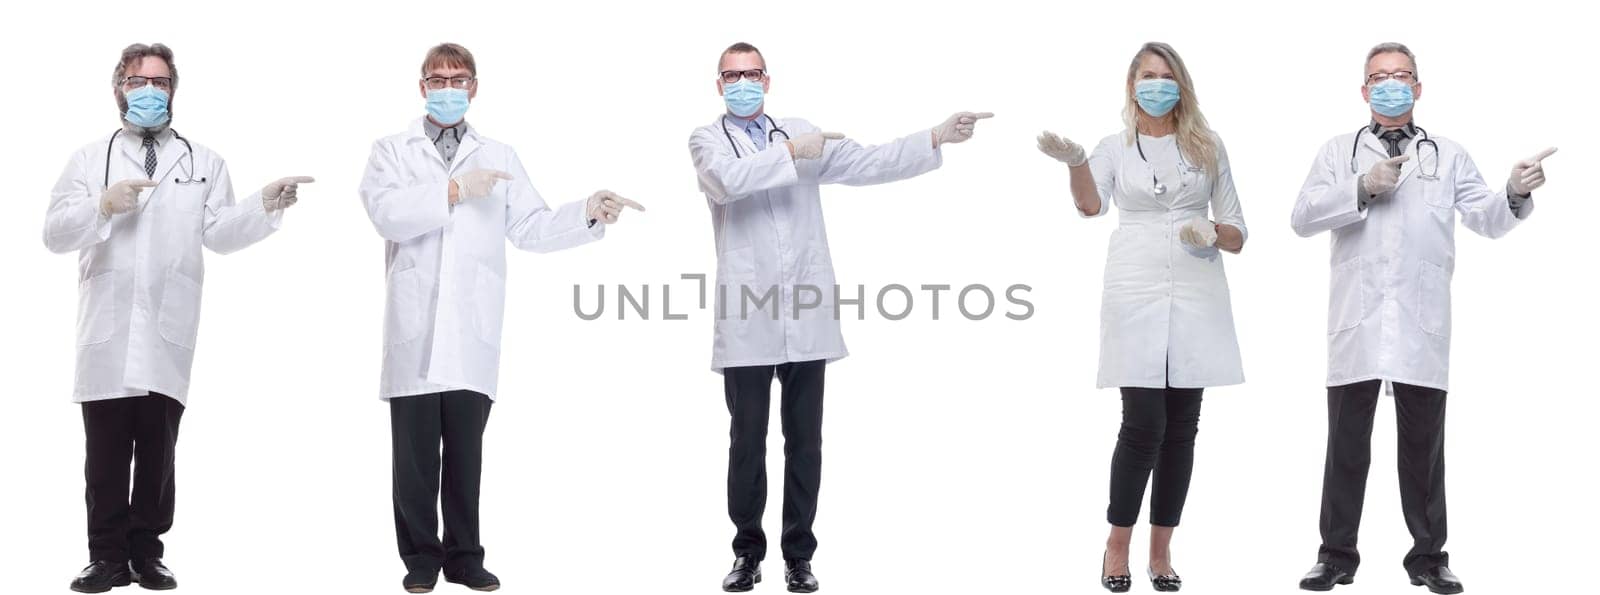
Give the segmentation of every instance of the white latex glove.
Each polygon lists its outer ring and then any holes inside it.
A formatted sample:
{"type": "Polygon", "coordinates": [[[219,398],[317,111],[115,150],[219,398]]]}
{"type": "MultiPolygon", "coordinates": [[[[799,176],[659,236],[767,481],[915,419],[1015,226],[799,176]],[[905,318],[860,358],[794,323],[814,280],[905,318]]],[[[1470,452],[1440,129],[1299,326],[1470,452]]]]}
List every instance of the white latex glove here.
{"type": "Polygon", "coordinates": [[[292,206],[297,202],[297,188],[299,184],[315,182],[313,178],[308,176],[293,176],[279,179],[265,186],[261,191],[262,200],[265,211],[269,213],[292,206]]]}
{"type": "Polygon", "coordinates": [[[1217,236],[1216,227],[1214,223],[1203,217],[1198,217],[1185,224],[1180,230],[1180,240],[1189,245],[1196,248],[1209,248],[1214,246],[1217,236]]]}
{"type": "Polygon", "coordinates": [[[975,124],[980,119],[992,118],[994,114],[990,112],[959,112],[949,117],[946,121],[933,129],[933,143],[936,148],[941,144],[950,143],[959,143],[969,139],[973,136],[975,124]]]}
{"type": "Polygon", "coordinates": [[[608,224],[616,223],[624,206],[643,212],[645,208],[636,202],[606,190],[602,190],[595,193],[588,199],[586,210],[589,220],[601,220],[608,224]]]}
{"type": "Polygon", "coordinates": [[[1508,183],[1508,187],[1515,196],[1527,196],[1545,183],[1545,177],[1541,161],[1558,151],[1555,147],[1551,147],[1528,159],[1516,163],[1513,168],[1508,183]]]}
{"type": "Polygon", "coordinates": [[[137,206],[139,196],[143,189],[157,186],[157,182],[150,180],[129,179],[120,181],[110,186],[102,195],[100,203],[100,211],[104,217],[128,212],[137,206]]]}
{"type": "Polygon", "coordinates": [[[1083,165],[1087,160],[1087,154],[1082,146],[1068,139],[1061,137],[1050,131],[1045,131],[1038,136],[1038,149],[1045,154],[1072,167],[1083,165]]]}
{"type": "Polygon", "coordinates": [[[452,204],[458,203],[464,200],[488,196],[492,191],[496,183],[502,180],[513,180],[512,176],[505,172],[487,169],[476,169],[462,174],[451,180],[457,186],[457,198],[452,204]]]}
{"type": "Polygon", "coordinates": [[[841,140],[846,137],[842,133],[830,132],[813,132],[799,135],[788,142],[794,160],[821,158],[823,152],[825,140],[841,140]]]}
{"type": "Polygon", "coordinates": [[[1375,196],[1384,194],[1393,191],[1398,183],[1401,164],[1410,159],[1411,155],[1400,155],[1374,164],[1362,178],[1361,183],[1362,188],[1367,194],[1375,196]]]}

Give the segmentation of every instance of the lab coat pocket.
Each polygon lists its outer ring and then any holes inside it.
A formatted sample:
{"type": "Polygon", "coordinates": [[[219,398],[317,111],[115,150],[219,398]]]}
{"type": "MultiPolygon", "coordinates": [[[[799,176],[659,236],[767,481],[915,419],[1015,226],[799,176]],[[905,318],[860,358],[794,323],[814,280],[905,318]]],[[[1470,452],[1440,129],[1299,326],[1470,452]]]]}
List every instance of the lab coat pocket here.
{"type": "Polygon", "coordinates": [[[167,271],[158,318],[159,331],[163,339],[170,343],[190,350],[194,349],[197,335],[201,294],[201,285],[174,268],[167,271]]]}
{"type": "Polygon", "coordinates": [[[474,285],[474,320],[476,334],[480,341],[498,350],[502,338],[503,314],[506,288],[503,276],[487,266],[479,264],[474,285]]]}
{"type": "Polygon", "coordinates": [[[420,271],[414,267],[391,273],[388,279],[388,293],[385,328],[386,346],[398,345],[415,339],[422,334],[425,315],[425,299],[420,271]]]}
{"type": "Polygon", "coordinates": [[[1448,338],[1451,330],[1451,314],[1450,273],[1442,267],[1429,262],[1423,261],[1420,266],[1418,317],[1422,330],[1432,335],[1448,338]]]}
{"type": "Polygon", "coordinates": [[[204,210],[209,185],[202,183],[180,184],[169,178],[163,185],[170,187],[169,191],[152,206],[165,210],[171,210],[189,214],[197,214],[204,210]]]}
{"type": "Polygon", "coordinates": [[[735,282],[746,282],[754,280],[755,274],[754,251],[753,247],[743,247],[729,250],[723,253],[718,260],[717,278],[719,284],[731,284],[735,282]]]}
{"type": "Polygon", "coordinates": [[[1365,313],[1365,299],[1359,258],[1354,258],[1332,267],[1330,279],[1330,295],[1328,329],[1330,335],[1351,329],[1360,325],[1365,313]]]}
{"type": "Polygon", "coordinates": [[[754,284],[756,278],[753,246],[727,250],[719,256],[715,282],[718,319],[722,321],[742,321],[741,306],[745,302],[742,296],[746,288],[755,296],[751,301],[758,301],[766,288],[758,287],[754,284]]]}
{"type": "Polygon", "coordinates": [[[1405,183],[1411,187],[1413,192],[1423,194],[1423,202],[1428,206],[1435,209],[1449,210],[1454,208],[1455,194],[1445,185],[1437,180],[1424,179],[1420,172],[1416,172],[1405,183]]]}
{"type": "Polygon", "coordinates": [[[114,333],[116,313],[115,294],[115,278],[112,271],[104,271],[79,283],[79,306],[77,326],[79,347],[107,342],[114,333]]]}

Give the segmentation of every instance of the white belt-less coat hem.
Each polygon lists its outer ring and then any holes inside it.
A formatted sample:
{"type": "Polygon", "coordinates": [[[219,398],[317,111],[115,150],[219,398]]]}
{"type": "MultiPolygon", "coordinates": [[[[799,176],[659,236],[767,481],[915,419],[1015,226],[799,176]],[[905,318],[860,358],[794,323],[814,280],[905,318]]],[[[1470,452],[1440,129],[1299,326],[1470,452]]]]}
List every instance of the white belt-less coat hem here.
{"type": "Polygon", "coordinates": [[[481,135],[469,126],[453,160],[447,165],[423,130],[423,119],[417,118],[406,131],[375,142],[359,192],[374,227],[386,243],[386,298],[382,368],[378,397],[383,400],[455,390],[471,390],[496,400],[506,288],[507,242],[525,251],[550,252],[579,246],[603,238],[606,224],[588,225],[585,199],[573,201],[550,209],[531,183],[530,177],[512,148],[481,135]],[[447,198],[450,178],[478,168],[507,172],[512,178],[496,184],[488,196],[470,198],[449,206],[447,198]]]}
{"type": "Polygon", "coordinates": [[[1327,387],[1378,379],[1447,391],[1451,325],[1451,281],[1455,264],[1454,235],[1457,221],[1473,232],[1492,239],[1505,235],[1533,211],[1530,199],[1520,213],[1512,211],[1504,191],[1488,186],[1464,149],[1445,137],[1431,136],[1437,147],[1412,140],[1401,153],[1412,158],[1402,165],[1397,188],[1360,209],[1357,180],[1376,163],[1389,157],[1383,143],[1368,130],[1336,136],[1325,143],[1313,164],[1293,209],[1290,223],[1297,234],[1305,238],[1325,231],[1330,233],[1330,271],[1327,328],[1327,387]],[[1352,148],[1356,153],[1352,171],[1352,148]]]}
{"type": "Polygon", "coordinates": [[[1222,256],[1217,248],[1196,249],[1181,243],[1180,231],[1188,222],[1211,214],[1217,223],[1230,225],[1248,234],[1234,185],[1225,147],[1215,134],[1218,163],[1215,175],[1179,160],[1173,137],[1143,137],[1143,147],[1151,161],[1142,160],[1126,132],[1106,136],[1090,155],[1089,164],[1102,203],[1099,217],[1116,205],[1120,220],[1109,241],[1101,305],[1100,356],[1096,388],[1202,388],[1242,384],[1244,377],[1222,256]],[[1167,192],[1155,195],[1151,174],[1166,183],[1167,192]]]}
{"type": "Polygon", "coordinates": [[[279,229],[284,211],[266,214],[258,191],[237,202],[224,159],[200,143],[180,141],[170,129],[157,137],[157,168],[154,176],[144,172],[145,154],[141,138],[130,134],[109,135],[82,147],[73,155],[53,189],[43,234],[46,247],[55,253],[79,252],[79,303],[73,402],[80,403],[141,396],[154,391],[186,405],[199,327],[205,251],[229,255],[263,239],[279,229]],[[143,192],[134,211],[109,217],[99,214],[99,203],[107,183],[149,178],[158,184],[143,192]]]}

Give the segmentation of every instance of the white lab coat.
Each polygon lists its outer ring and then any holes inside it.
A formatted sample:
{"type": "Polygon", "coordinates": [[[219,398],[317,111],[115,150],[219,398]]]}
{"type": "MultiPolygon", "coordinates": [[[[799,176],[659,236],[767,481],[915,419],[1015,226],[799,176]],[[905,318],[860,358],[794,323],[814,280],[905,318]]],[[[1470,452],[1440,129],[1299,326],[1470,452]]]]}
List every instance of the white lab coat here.
{"type": "MultiPolygon", "coordinates": [[[[852,140],[827,141],[820,160],[792,160],[780,134],[761,152],[731,116],[725,135],[721,115],[711,123],[695,130],[688,141],[691,156],[711,213],[717,253],[712,369],[817,360],[835,361],[848,355],[835,311],[835,279],[823,217],[819,188],[823,184],[869,185],[910,178],[937,168],[942,164],[942,152],[932,147],[931,130],[923,130],[882,145],[863,146],[852,140]],[[819,302],[820,306],[796,311],[796,287],[800,286],[799,299],[806,303],[819,302]],[[762,295],[775,287],[776,296],[763,302],[762,295]],[[743,156],[736,159],[729,137],[743,156]],[[741,299],[746,290],[753,297],[741,299]]],[[[820,130],[803,119],[776,119],[778,127],[794,137],[820,130]]]]}
{"type": "MultiPolygon", "coordinates": [[[[1454,235],[1457,212],[1466,228],[1490,238],[1502,236],[1521,221],[1508,205],[1506,192],[1488,187],[1465,150],[1451,140],[1433,135],[1438,153],[1425,144],[1419,157],[1416,138],[1403,151],[1413,158],[1403,164],[1398,186],[1391,196],[1380,196],[1363,210],[1358,205],[1358,177],[1388,156],[1381,140],[1366,130],[1331,138],[1322,148],[1302,188],[1292,214],[1292,227],[1302,237],[1331,230],[1331,266],[1328,326],[1328,387],[1375,379],[1446,390],[1451,323],[1450,284],[1455,263],[1454,235]],[[1355,172],[1351,172],[1351,153],[1359,133],[1355,172]],[[1437,180],[1424,179],[1437,167],[1437,180]]],[[[1531,200],[1523,208],[1523,217],[1532,212],[1531,200]]]]}
{"type": "Polygon", "coordinates": [[[375,141],[360,189],[362,201],[379,235],[385,239],[387,292],[380,398],[385,399],[467,389],[496,399],[505,296],[506,240],[524,251],[549,252],[574,247],[603,237],[604,221],[588,227],[585,199],[551,210],[533,186],[513,148],[485,137],[470,126],[449,167],[425,133],[421,117],[407,131],[375,141]],[[479,168],[508,172],[514,179],[497,183],[489,196],[466,199],[451,207],[447,201],[450,178],[479,168]]]}
{"type": "Polygon", "coordinates": [[[1098,216],[1108,212],[1108,202],[1116,203],[1120,221],[1109,242],[1102,299],[1100,356],[1097,387],[1198,388],[1243,383],[1242,364],[1231,311],[1230,294],[1219,249],[1197,249],[1183,244],[1178,235],[1183,226],[1197,217],[1208,217],[1208,206],[1217,223],[1230,225],[1248,234],[1224,146],[1215,136],[1219,169],[1213,177],[1190,159],[1180,163],[1175,137],[1141,137],[1148,165],[1124,131],[1102,139],[1088,160],[1102,203],[1098,216]],[[1151,171],[1168,187],[1165,194],[1155,195],[1151,171]]]}
{"type": "Polygon", "coordinates": [[[155,187],[144,190],[134,211],[106,218],[98,210],[108,172],[110,185],[126,179],[146,179],[141,138],[125,133],[101,138],[74,153],[54,187],[42,238],[53,253],[79,252],[79,305],[77,323],[77,354],[73,402],[85,402],[162,393],[186,405],[199,320],[204,269],[201,246],[225,255],[264,239],[281,225],[282,210],[267,215],[258,192],[236,203],[225,160],[207,148],[191,141],[192,151],[169,130],[160,134],[155,187]],[[178,179],[197,181],[189,184],[178,184],[178,179]]]}

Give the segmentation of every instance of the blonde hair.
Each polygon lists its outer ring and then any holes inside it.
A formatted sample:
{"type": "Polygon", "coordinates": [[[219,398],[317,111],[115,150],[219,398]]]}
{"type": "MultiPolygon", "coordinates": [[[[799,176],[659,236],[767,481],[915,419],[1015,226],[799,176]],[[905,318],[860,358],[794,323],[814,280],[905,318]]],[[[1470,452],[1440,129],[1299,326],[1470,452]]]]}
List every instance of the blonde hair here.
{"type": "Polygon", "coordinates": [[[1123,118],[1128,130],[1127,144],[1134,144],[1140,109],[1134,95],[1134,87],[1141,59],[1150,54],[1162,58],[1173,72],[1174,80],[1180,88],[1179,101],[1171,112],[1176,122],[1177,143],[1183,155],[1214,175],[1217,171],[1218,159],[1216,144],[1208,123],[1201,112],[1190,74],[1177,52],[1168,44],[1159,42],[1147,42],[1133,57],[1128,70],[1126,88],[1126,101],[1123,113],[1123,118]]]}

